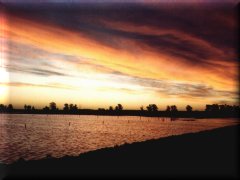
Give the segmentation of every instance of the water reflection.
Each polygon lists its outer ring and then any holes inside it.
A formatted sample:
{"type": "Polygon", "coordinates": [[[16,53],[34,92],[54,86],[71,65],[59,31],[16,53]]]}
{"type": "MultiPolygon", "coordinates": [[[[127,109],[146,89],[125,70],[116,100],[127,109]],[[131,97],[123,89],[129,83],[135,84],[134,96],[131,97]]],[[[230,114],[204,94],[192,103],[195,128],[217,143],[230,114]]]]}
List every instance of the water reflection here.
{"type": "Polygon", "coordinates": [[[16,114],[1,114],[0,123],[0,161],[6,163],[11,163],[22,157],[27,160],[34,159],[40,159],[50,155],[54,157],[61,157],[67,155],[77,156],[81,153],[94,150],[101,148],[141,141],[174,135],[211,129],[235,124],[240,122],[236,119],[181,119],[183,118],[172,120],[169,118],[125,116],[108,116],[64,115],[34,115],[24,114],[20,115],[16,114]]]}

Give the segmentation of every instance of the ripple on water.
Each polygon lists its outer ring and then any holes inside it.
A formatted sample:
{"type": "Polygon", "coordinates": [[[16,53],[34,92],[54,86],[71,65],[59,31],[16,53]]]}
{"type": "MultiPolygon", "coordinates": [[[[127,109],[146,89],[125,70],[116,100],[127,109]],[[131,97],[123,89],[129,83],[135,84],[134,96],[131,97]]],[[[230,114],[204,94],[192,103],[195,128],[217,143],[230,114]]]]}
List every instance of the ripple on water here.
{"type": "Polygon", "coordinates": [[[11,163],[21,158],[28,160],[33,159],[35,160],[44,158],[48,155],[58,158],[68,155],[76,156],[82,153],[106,147],[113,147],[117,145],[139,141],[143,141],[151,139],[155,139],[168,136],[201,131],[240,123],[235,119],[195,119],[190,121],[186,119],[181,119],[171,122],[169,118],[140,117],[130,117],[126,116],[120,117],[103,116],[95,117],[97,116],[69,115],[60,116],[52,115],[23,115],[13,114],[7,115],[1,114],[0,123],[0,162],[11,163]]]}

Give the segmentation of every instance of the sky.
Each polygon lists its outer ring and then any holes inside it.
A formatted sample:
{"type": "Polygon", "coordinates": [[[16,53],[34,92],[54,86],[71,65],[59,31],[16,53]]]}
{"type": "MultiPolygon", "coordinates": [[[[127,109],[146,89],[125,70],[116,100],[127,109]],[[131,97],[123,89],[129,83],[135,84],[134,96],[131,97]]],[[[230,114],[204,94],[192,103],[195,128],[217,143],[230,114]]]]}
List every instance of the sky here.
{"type": "Polygon", "coordinates": [[[37,108],[42,108],[53,101],[57,103],[58,108],[62,108],[64,103],[70,103],[77,104],[79,108],[106,108],[121,103],[125,109],[138,109],[141,105],[145,107],[149,104],[157,104],[160,110],[165,110],[167,105],[177,105],[178,109],[183,110],[189,104],[196,110],[203,110],[206,104],[238,104],[238,92],[239,86],[238,82],[237,31],[238,26],[237,21],[236,1],[116,1],[67,1],[30,1],[2,0],[0,15],[1,64],[0,71],[0,103],[8,104],[12,103],[15,108],[23,108],[24,104],[33,105],[37,108]]]}

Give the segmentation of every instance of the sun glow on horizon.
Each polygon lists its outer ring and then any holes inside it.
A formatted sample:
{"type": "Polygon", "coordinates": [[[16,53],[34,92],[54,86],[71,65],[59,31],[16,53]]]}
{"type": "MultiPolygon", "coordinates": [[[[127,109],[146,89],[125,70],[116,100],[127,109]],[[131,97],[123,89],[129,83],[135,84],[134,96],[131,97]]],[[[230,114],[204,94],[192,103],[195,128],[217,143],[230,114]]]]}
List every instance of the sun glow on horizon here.
{"type": "Polygon", "coordinates": [[[9,93],[8,89],[9,90],[8,86],[4,84],[7,83],[9,80],[9,76],[5,69],[1,67],[0,68],[0,102],[4,102],[3,103],[7,102],[8,96],[9,96],[8,91],[9,93]]]}
{"type": "Polygon", "coordinates": [[[2,12],[0,12],[0,103],[5,103],[8,101],[9,91],[9,87],[6,85],[9,81],[9,73],[5,67],[7,60],[7,44],[6,35],[7,37],[5,30],[4,32],[4,28],[6,28],[7,24],[7,22],[5,14],[2,12]]]}

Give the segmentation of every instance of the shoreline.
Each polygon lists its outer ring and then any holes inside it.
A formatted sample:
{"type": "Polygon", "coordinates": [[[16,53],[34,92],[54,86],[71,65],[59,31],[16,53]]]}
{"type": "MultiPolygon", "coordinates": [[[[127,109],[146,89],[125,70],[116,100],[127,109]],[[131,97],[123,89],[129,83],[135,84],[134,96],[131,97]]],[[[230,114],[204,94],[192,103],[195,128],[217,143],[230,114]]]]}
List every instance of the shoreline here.
{"type": "Polygon", "coordinates": [[[239,125],[235,125],[196,133],[191,133],[163,138],[132,143],[119,146],[101,149],[81,154],[76,157],[67,156],[60,158],[49,158],[38,160],[31,160],[29,161],[21,160],[9,165],[0,165],[1,169],[6,171],[5,176],[10,178],[21,177],[44,177],[48,176],[53,177],[110,177],[114,176],[153,177],[193,177],[197,176],[208,177],[240,177],[238,172],[239,166],[238,158],[239,146],[238,136],[239,134],[239,125]]]}
{"type": "Polygon", "coordinates": [[[180,118],[229,118],[239,118],[239,112],[216,112],[198,111],[194,111],[190,112],[184,111],[171,112],[161,111],[153,112],[134,110],[123,110],[118,112],[114,111],[109,111],[107,110],[103,111],[88,109],[81,109],[83,110],[78,110],[78,112],[65,112],[61,110],[60,110],[56,112],[45,112],[41,110],[36,110],[33,112],[27,112],[23,110],[15,110],[11,112],[0,112],[0,116],[2,114],[19,114],[40,115],[85,115],[106,116],[128,116],[147,117],[159,117],[180,118]]]}

